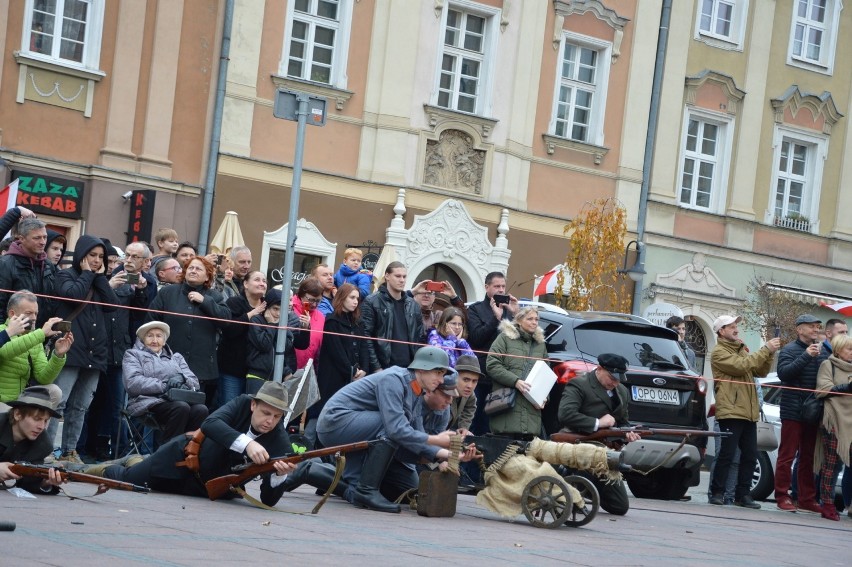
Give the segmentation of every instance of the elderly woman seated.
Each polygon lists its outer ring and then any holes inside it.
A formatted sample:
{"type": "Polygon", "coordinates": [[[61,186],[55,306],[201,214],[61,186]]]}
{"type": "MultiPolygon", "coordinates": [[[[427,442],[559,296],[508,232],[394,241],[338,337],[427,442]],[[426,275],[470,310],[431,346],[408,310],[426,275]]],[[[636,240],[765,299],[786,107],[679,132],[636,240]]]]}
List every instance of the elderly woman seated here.
{"type": "Polygon", "coordinates": [[[154,416],[161,429],[159,442],[163,442],[176,436],[198,429],[208,414],[208,409],[204,403],[189,403],[185,401],[171,401],[168,394],[172,389],[199,391],[199,382],[181,354],[172,352],[166,343],[170,333],[170,325],[157,321],[152,321],[141,326],[137,332],[138,339],[133,347],[127,350],[123,359],[123,377],[128,396],[127,411],[134,416],[140,416],[149,411],[154,416]]]}

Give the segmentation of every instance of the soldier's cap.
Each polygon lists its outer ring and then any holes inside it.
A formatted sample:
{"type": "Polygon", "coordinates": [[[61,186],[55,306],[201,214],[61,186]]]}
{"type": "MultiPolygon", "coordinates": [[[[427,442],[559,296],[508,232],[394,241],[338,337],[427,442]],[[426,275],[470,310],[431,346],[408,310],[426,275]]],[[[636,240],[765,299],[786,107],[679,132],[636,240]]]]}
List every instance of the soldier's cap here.
{"type": "Polygon", "coordinates": [[[796,326],[804,324],[821,323],[823,322],[816,317],[810,314],[802,314],[796,319],[795,324],[796,326]]]}
{"type": "Polygon", "coordinates": [[[471,372],[479,375],[480,378],[484,378],[485,374],[481,371],[478,359],[474,356],[467,355],[463,355],[458,357],[455,367],[456,372],[471,372]]]}
{"type": "Polygon", "coordinates": [[[421,348],[416,352],[412,362],[408,365],[408,369],[413,370],[417,369],[424,370],[434,370],[441,369],[445,370],[450,369],[449,358],[446,352],[438,347],[427,346],[421,348]]]}
{"type": "Polygon", "coordinates": [[[51,387],[39,385],[24,389],[16,400],[8,401],[6,404],[12,407],[33,407],[47,410],[53,417],[61,417],[57,410],[61,395],[59,388],[54,386],[55,391],[59,392],[59,396],[53,395],[54,391],[51,387]]]}
{"type": "Polygon", "coordinates": [[[288,412],[292,409],[289,406],[289,397],[287,389],[282,383],[271,381],[266,381],[252,398],[257,401],[261,401],[271,406],[284,412],[288,412]]]}
{"type": "Polygon", "coordinates": [[[624,381],[626,377],[626,373],[628,369],[628,360],[624,357],[620,355],[612,353],[604,353],[598,356],[598,362],[599,366],[611,373],[616,378],[620,381],[624,381]]]}
{"type": "Polygon", "coordinates": [[[714,333],[718,333],[721,328],[734,323],[738,323],[742,320],[741,316],[722,315],[714,320],[713,327],[714,333]]]}
{"type": "Polygon", "coordinates": [[[443,382],[438,388],[451,397],[459,397],[460,395],[457,389],[457,384],[458,374],[457,370],[450,368],[444,376],[443,382]]]}

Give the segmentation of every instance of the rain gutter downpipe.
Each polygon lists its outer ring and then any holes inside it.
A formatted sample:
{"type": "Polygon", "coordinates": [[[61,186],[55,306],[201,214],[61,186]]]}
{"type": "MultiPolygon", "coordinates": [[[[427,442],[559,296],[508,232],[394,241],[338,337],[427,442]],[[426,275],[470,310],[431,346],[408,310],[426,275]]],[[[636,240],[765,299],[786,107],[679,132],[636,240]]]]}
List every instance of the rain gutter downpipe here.
{"type": "Polygon", "coordinates": [[[222,42],[220,53],[220,63],[218,71],[216,93],[206,175],[203,191],[203,198],[198,241],[198,251],[200,255],[206,255],[209,237],[218,164],[227,74],[228,68],[234,8],[234,0],[226,0],[223,25],[222,42]]]}
{"type": "MultiPolygon", "coordinates": [[[[650,108],[645,146],[637,225],[637,265],[644,266],[645,252],[644,238],[651,176],[660,106],[662,86],[672,5],[672,0],[663,0],[660,22],[650,104],[650,108]]],[[[632,305],[633,314],[640,315],[643,287],[643,276],[634,283],[634,289],[632,305]]]]}

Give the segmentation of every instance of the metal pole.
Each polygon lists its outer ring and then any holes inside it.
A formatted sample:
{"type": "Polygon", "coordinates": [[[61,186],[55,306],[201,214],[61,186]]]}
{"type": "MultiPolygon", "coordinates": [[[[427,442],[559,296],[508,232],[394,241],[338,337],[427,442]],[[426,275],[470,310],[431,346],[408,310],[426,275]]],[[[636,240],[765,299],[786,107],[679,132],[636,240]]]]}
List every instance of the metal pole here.
{"type": "Polygon", "coordinates": [[[283,381],[283,371],[285,363],[284,354],[286,343],[286,335],[290,309],[289,293],[291,288],[292,275],[296,238],[296,227],[298,219],[299,201],[305,136],[307,121],[309,96],[304,93],[297,94],[298,108],[296,112],[297,116],[297,133],[290,201],[284,271],[282,279],[282,306],[276,343],[273,374],[273,379],[277,382],[283,381]]]}
{"type": "Polygon", "coordinates": [[[206,255],[210,228],[220,145],[225,92],[229,58],[234,7],[234,0],[226,0],[225,7],[222,43],[220,51],[220,65],[217,78],[217,86],[207,168],[204,187],[198,242],[198,248],[200,255],[206,255]]]}
{"type": "MultiPolygon", "coordinates": [[[[642,178],[637,225],[637,264],[644,265],[645,246],[643,246],[649,194],[651,176],[662,90],[662,84],[667,46],[668,35],[671,16],[672,0],[663,0],[660,22],[648,122],[648,130],[646,136],[642,178]]],[[[634,289],[632,307],[633,314],[640,314],[644,278],[640,276],[634,284],[634,289]]]]}

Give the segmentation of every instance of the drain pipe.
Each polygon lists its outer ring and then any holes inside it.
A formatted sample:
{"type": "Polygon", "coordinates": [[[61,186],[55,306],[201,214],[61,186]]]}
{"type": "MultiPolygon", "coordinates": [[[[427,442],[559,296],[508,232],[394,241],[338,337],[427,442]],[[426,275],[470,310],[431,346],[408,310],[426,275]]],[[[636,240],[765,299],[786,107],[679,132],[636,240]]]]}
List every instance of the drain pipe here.
{"type": "MultiPolygon", "coordinates": [[[[642,177],[637,224],[637,253],[636,266],[644,266],[645,260],[645,250],[644,239],[650,184],[657,129],[668,36],[671,16],[672,0],[664,0],[661,13],[649,113],[648,128],[646,135],[642,177]]],[[[633,314],[640,314],[644,277],[640,275],[634,286],[633,300],[632,304],[633,314]]]]}
{"type": "Polygon", "coordinates": [[[217,79],[217,86],[207,168],[203,193],[203,199],[198,240],[198,251],[200,255],[206,255],[210,229],[220,146],[224,101],[229,58],[234,7],[234,0],[226,0],[223,25],[222,42],[220,53],[220,62],[217,79]]]}

